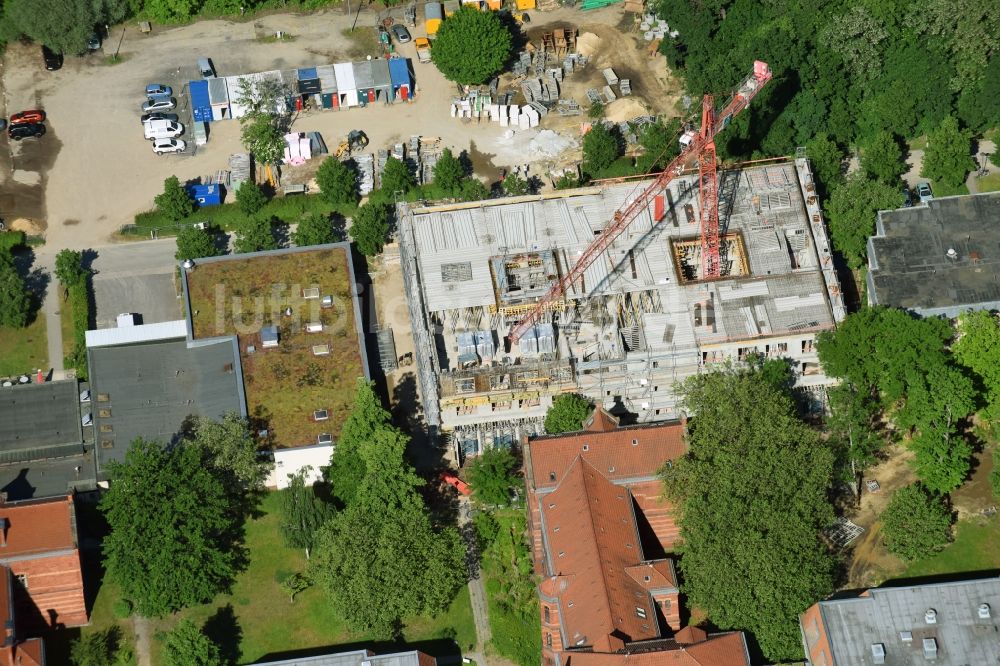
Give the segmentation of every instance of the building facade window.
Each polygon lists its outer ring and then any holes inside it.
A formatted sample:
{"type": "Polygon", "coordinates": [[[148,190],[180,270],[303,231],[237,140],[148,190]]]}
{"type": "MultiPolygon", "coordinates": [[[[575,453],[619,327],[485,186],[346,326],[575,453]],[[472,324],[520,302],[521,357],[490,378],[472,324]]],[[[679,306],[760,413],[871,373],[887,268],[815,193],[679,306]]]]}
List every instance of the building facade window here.
{"type": "Polygon", "coordinates": [[[551,647],[553,643],[551,633],[546,632],[545,639],[546,645],[547,647],[551,647]]]}
{"type": "Polygon", "coordinates": [[[543,610],[544,622],[549,624],[551,620],[550,615],[550,608],[547,606],[543,606],[543,610]]]}
{"type": "Polygon", "coordinates": [[[26,574],[17,574],[16,577],[17,581],[23,590],[28,590],[28,578],[26,574]]]}

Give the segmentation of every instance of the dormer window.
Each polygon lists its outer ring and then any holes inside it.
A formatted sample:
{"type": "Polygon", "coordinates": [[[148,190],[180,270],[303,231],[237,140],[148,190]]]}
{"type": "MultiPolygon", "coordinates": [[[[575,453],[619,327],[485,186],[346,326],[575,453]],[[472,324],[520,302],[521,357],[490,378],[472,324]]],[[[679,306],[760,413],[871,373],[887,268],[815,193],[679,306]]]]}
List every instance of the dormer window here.
{"type": "Polygon", "coordinates": [[[556,482],[556,473],[553,471],[549,473],[549,480],[554,482],[555,480],[556,482]]]}

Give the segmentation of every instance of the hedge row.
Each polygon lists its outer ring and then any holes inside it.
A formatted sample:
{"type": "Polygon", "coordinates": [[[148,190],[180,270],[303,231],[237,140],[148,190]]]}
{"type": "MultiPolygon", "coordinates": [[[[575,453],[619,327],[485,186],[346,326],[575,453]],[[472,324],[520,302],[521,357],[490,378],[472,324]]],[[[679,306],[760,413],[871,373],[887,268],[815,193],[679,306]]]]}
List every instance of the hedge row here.
{"type": "Polygon", "coordinates": [[[86,279],[72,285],[67,288],[67,301],[72,310],[74,337],[74,349],[64,360],[65,367],[75,369],[77,378],[81,380],[87,380],[88,376],[85,334],[90,318],[90,302],[86,279]]]}

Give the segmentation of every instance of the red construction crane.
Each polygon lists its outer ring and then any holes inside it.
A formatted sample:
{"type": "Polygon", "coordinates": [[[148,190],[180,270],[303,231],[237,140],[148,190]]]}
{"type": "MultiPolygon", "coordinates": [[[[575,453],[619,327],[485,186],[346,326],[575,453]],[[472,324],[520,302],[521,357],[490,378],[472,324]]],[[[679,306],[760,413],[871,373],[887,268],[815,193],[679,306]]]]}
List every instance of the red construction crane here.
{"type": "Polygon", "coordinates": [[[766,62],[755,61],[752,73],[745,78],[729,100],[719,111],[715,112],[713,97],[704,97],[701,129],[656,179],[633,199],[615,212],[610,223],[583,253],[572,268],[556,282],[531,310],[512,328],[508,338],[513,345],[533,326],[539,321],[552,302],[562,297],[570,286],[580,280],[589,266],[600,256],[643,210],[647,209],[656,196],[663,193],[671,181],[696,157],[699,161],[703,277],[718,277],[720,273],[718,201],[714,137],[727,127],[733,116],[742,111],[771,78],[772,74],[766,62]]]}

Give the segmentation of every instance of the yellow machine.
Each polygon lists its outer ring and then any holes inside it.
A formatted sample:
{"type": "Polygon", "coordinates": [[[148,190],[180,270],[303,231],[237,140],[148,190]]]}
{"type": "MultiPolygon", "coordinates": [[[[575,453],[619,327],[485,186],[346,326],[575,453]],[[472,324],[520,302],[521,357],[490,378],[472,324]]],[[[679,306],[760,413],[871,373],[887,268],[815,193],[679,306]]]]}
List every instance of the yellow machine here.
{"type": "Polygon", "coordinates": [[[348,135],[347,139],[339,145],[334,154],[335,158],[339,158],[345,155],[349,155],[355,150],[362,149],[368,145],[369,139],[363,131],[359,130],[352,130],[348,135]]]}

